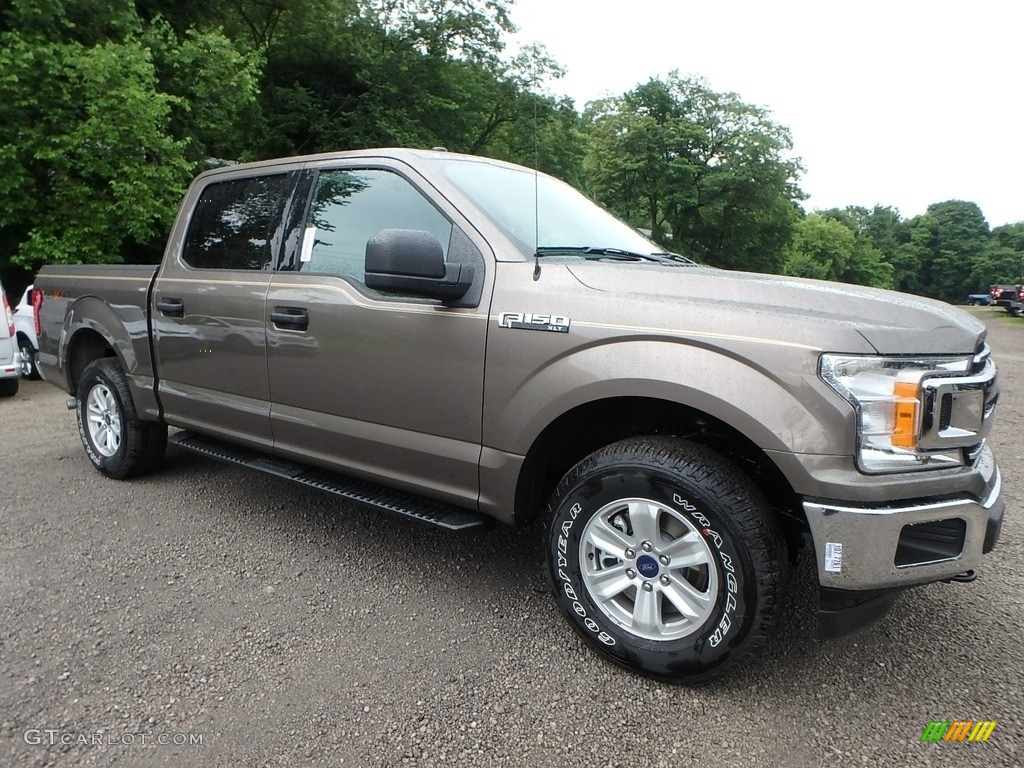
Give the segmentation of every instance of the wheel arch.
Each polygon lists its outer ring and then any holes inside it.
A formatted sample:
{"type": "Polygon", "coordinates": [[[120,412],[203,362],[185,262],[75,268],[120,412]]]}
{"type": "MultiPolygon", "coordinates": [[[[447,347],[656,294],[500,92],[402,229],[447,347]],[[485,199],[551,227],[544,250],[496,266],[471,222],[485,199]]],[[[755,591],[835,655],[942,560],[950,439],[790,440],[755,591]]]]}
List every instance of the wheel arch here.
{"type": "Polygon", "coordinates": [[[72,393],[77,391],[82,374],[89,364],[98,359],[114,357],[124,369],[125,361],[117,352],[115,345],[102,333],[94,327],[84,326],[78,328],[69,338],[64,356],[66,361],[67,381],[67,390],[72,393]]]}
{"type": "Polygon", "coordinates": [[[548,498],[563,475],[584,457],[603,447],[627,438],[645,436],[668,436],[681,437],[711,448],[724,456],[751,478],[776,510],[785,518],[802,527],[802,511],[797,496],[785,475],[765,451],[741,431],[723,420],[701,410],[678,402],[643,396],[624,396],[606,398],[581,404],[562,414],[548,425],[534,440],[521,465],[516,486],[514,520],[517,525],[528,524],[542,513],[548,498]]]}

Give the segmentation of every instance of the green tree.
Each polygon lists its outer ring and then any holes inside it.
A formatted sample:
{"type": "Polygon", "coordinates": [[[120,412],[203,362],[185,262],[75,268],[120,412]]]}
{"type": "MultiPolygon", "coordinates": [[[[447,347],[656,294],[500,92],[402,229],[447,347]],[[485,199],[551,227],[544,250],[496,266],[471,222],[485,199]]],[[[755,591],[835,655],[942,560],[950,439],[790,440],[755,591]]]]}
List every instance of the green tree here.
{"type": "Polygon", "coordinates": [[[290,33],[286,41],[268,45],[262,104],[266,127],[252,149],[255,157],[335,150],[369,146],[444,146],[452,150],[487,154],[506,126],[522,118],[532,104],[525,85],[532,76],[524,68],[541,65],[551,71],[550,61],[540,52],[519,60],[502,60],[503,36],[511,29],[506,2],[415,0],[381,2],[364,0],[352,14],[338,3],[331,24],[337,32],[326,37],[320,24],[290,33]]]}
{"type": "Polygon", "coordinates": [[[237,147],[234,121],[254,102],[257,61],[240,53],[217,31],[189,32],[180,38],[163,22],[146,23],[139,18],[132,3],[89,0],[15,0],[0,17],[0,100],[4,105],[4,119],[0,124],[0,238],[4,260],[31,269],[43,263],[95,263],[119,261],[129,252],[136,261],[157,252],[188,180],[211,149],[231,152],[237,147]]]}
{"type": "Polygon", "coordinates": [[[782,268],[784,248],[800,215],[795,202],[803,197],[797,185],[800,163],[788,155],[793,147],[788,131],[771,120],[768,111],[742,102],[736,94],[714,92],[702,81],[682,78],[674,72],[665,81],[654,79],[621,97],[599,101],[588,106],[591,142],[586,165],[588,186],[601,202],[635,225],[651,229],[655,239],[713,265],[776,272],[782,268]]]}
{"type": "Polygon", "coordinates": [[[962,300],[963,296],[975,290],[971,286],[971,276],[986,250],[990,237],[989,227],[980,208],[973,202],[952,200],[929,205],[926,213],[908,221],[909,241],[900,249],[906,261],[920,265],[911,290],[916,293],[946,300],[962,300]]]}
{"type": "Polygon", "coordinates": [[[969,278],[970,293],[983,292],[992,284],[1017,284],[1024,283],[1024,221],[994,228],[984,248],[974,261],[969,278]]]}
{"type": "Polygon", "coordinates": [[[794,276],[845,282],[891,289],[893,285],[893,268],[884,258],[883,254],[870,241],[856,231],[856,220],[846,215],[845,220],[821,214],[810,214],[799,221],[795,227],[791,241],[785,247],[785,273],[794,276]]]}

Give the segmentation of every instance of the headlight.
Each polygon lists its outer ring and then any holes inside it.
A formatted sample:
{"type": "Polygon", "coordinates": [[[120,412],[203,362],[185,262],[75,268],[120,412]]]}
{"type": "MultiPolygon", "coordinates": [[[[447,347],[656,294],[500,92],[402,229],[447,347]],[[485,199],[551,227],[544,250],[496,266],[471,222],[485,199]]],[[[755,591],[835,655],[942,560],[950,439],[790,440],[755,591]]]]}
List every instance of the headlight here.
{"type": "Polygon", "coordinates": [[[819,376],[837,393],[852,404],[856,411],[858,431],[857,461],[864,472],[891,472],[949,467],[963,464],[961,451],[927,452],[920,450],[918,445],[928,404],[924,402],[922,383],[928,376],[968,372],[971,360],[966,357],[924,358],[868,357],[851,355],[825,354],[820,358],[819,376]]]}

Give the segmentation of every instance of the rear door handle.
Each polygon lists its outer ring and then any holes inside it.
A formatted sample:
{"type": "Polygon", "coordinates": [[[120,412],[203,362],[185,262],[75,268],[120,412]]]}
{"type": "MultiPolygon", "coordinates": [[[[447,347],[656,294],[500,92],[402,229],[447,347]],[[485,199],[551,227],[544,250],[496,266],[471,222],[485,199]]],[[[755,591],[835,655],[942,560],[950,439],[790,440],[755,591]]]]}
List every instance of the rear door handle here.
{"type": "Polygon", "coordinates": [[[158,301],[156,307],[158,311],[165,315],[175,317],[184,317],[184,301],[180,298],[166,298],[158,301]]]}
{"type": "Polygon", "coordinates": [[[309,317],[308,310],[298,307],[276,307],[271,314],[271,320],[274,325],[280,328],[299,330],[307,330],[309,325],[309,317]]]}

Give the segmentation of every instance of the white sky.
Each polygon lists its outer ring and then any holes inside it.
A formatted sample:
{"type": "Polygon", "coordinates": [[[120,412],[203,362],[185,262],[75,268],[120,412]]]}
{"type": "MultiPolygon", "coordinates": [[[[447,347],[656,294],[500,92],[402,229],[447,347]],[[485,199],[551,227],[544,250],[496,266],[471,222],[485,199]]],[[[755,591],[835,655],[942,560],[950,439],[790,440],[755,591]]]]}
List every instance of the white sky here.
{"type": "Polygon", "coordinates": [[[978,203],[991,226],[1024,220],[1024,6],[1019,0],[845,0],[703,0],[513,0],[512,17],[519,29],[518,42],[541,42],[569,74],[547,86],[552,94],[573,96],[580,110],[592,99],[621,93],[671,70],[704,78],[714,90],[736,92],[743,101],[768,108],[776,121],[792,130],[795,155],[803,159],[802,189],[811,196],[803,205],[808,210],[851,205],[891,205],[907,218],[924,213],[928,204],[958,198],[978,203]]]}

